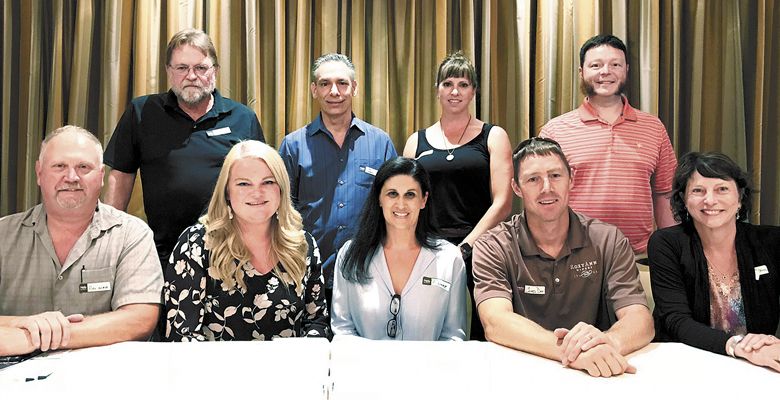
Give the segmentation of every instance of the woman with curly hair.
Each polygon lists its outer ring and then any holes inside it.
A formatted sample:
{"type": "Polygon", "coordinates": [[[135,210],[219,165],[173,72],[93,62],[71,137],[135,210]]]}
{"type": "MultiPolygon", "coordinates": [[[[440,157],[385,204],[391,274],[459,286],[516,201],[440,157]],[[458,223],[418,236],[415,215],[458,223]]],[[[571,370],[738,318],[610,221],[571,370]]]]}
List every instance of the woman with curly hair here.
{"type": "Polygon", "coordinates": [[[302,230],[301,216],[292,206],[288,176],[282,160],[272,147],[257,141],[245,141],[235,145],[226,157],[205,215],[200,218],[199,223],[188,228],[181,234],[164,272],[165,282],[163,291],[165,320],[163,338],[167,341],[238,340],[269,340],[274,337],[327,336],[329,327],[326,303],[321,291],[323,286],[318,249],[311,235],[302,230]]]}
{"type": "Polygon", "coordinates": [[[657,341],[677,341],[705,350],[747,360],[751,363],[780,371],[780,340],[775,335],[780,319],[780,269],[780,227],[755,225],[745,222],[750,212],[753,197],[747,173],[727,156],[718,152],[704,153],[692,152],[681,157],[673,182],[671,206],[679,225],[658,230],[650,237],[648,249],[651,281],[656,306],[654,312],[657,341]]]}

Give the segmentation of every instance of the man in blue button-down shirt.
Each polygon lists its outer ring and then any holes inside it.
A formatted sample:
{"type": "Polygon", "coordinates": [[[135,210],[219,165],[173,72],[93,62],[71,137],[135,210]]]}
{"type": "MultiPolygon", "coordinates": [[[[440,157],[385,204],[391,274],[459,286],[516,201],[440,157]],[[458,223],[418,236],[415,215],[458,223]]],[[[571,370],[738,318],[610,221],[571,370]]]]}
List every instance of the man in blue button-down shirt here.
{"type": "Polygon", "coordinates": [[[326,297],[330,305],[335,260],[337,251],[355,233],[355,225],[376,173],[383,162],[398,155],[386,132],[359,119],[352,112],[352,98],[358,93],[354,66],[347,56],[331,53],[320,57],[313,63],[312,72],[311,94],[320,105],[320,115],[309,124],[287,135],[281,145],[279,151],[286,165],[291,181],[291,193],[295,206],[302,215],[305,229],[311,233],[317,241],[321,254],[323,275],[326,281],[326,297]]]}

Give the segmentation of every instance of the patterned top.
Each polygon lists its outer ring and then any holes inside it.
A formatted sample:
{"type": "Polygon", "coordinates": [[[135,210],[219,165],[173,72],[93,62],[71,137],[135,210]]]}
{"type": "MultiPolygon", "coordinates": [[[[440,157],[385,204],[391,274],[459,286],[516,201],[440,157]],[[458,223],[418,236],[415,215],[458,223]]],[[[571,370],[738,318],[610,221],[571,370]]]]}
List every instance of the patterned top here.
{"type": "Polygon", "coordinates": [[[164,271],[165,282],[163,290],[164,312],[166,320],[163,341],[196,341],[269,340],[276,337],[317,336],[326,337],[329,332],[329,318],[325,297],[321,295],[323,280],[320,269],[320,255],[314,239],[307,232],[305,236],[308,245],[307,268],[302,284],[297,290],[294,285],[287,286],[274,270],[260,275],[249,262],[243,266],[246,289],[242,289],[237,285],[229,289],[223,281],[211,277],[209,273],[209,251],[204,247],[205,226],[197,224],[182,232],[164,271]]]}
{"type": "Polygon", "coordinates": [[[711,300],[710,304],[711,324],[712,328],[721,330],[732,335],[740,334],[744,336],[747,332],[745,314],[742,299],[741,287],[739,281],[739,272],[735,271],[731,277],[724,277],[709,270],[710,284],[710,296],[711,300]]]}

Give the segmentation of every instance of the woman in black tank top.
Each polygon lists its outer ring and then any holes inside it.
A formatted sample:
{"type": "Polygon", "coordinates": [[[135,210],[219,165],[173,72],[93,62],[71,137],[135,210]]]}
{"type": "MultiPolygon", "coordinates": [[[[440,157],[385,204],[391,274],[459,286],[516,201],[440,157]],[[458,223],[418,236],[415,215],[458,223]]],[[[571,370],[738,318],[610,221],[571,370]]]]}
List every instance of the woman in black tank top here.
{"type": "MultiPolygon", "coordinates": [[[[437,95],[441,108],[440,120],[428,128],[410,134],[403,153],[405,157],[416,158],[429,173],[431,180],[431,190],[437,202],[435,218],[441,232],[447,240],[461,247],[467,269],[468,286],[473,300],[474,284],[471,268],[471,247],[479,236],[505,219],[510,214],[512,196],[511,187],[512,171],[511,148],[507,133],[500,127],[484,123],[470,114],[470,106],[477,92],[478,84],[474,65],[460,50],[446,57],[440,64],[437,75],[437,95]]],[[[471,339],[484,340],[484,332],[475,309],[472,305],[471,339]]]]}

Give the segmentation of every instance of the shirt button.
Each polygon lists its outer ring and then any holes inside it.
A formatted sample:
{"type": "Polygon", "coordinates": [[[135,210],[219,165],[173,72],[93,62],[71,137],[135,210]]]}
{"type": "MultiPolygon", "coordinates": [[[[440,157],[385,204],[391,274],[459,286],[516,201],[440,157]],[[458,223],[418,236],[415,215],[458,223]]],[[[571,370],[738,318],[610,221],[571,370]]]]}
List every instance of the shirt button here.
{"type": "Polygon", "coordinates": [[[339,159],[340,162],[344,162],[344,159],[342,158],[339,159]]]}
{"type": "Polygon", "coordinates": [[[560,281],[560,279],[556,277],[555,280],[554,278],[555,283],[559,283],[560,281]]]}
{"type": "Polygon", "coordinates": [[[59,275],[57,279],[59,280],[63,280],[64,279],[62,275],[59,275]]]}
{"type": "Polygon", "coordinates": [[[338,207],[341,208],[345,207],[344,206],[344,203],[340,202],[339,204],[338,202],[338,207]]]}
{"type": "Polygon", "coordinates": [[[336,228],[339,230],[341,230],[345,229],[345,226],[344,225],[340,225],[336,228]]]}
{"type": "Polygon", "coordinates": [[[339,178],[338,183],[340,185],[342,185],[346,182],[342,180],[340,179],[339,178]]]}

